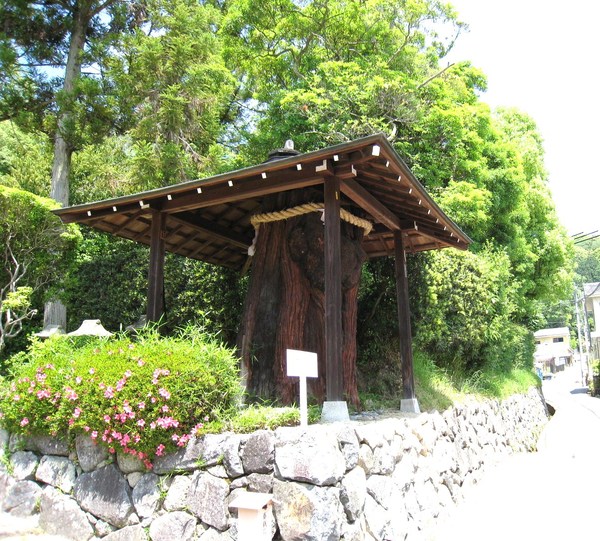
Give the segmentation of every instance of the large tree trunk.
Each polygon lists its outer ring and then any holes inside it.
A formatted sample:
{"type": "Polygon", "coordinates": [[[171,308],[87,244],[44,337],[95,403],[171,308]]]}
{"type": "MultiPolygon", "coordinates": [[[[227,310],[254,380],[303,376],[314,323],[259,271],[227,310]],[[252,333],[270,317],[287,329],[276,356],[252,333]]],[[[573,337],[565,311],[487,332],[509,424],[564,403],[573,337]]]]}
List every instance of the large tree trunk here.
{"type": "MultiPolygon", "coordinates": [[[[265,398],[275,398],[287,404],[298,400],[298,379],[286,377],[286,348],[317,352],[319,362],[319,379],[309,379],[309,391],[321,403],[325,398],[324,257],[324,229],[320,213],[314,213],[261,225],[252,264],[252,272],[238,342],[242,356],[242,369],[250,395],[265,398]]],[[[366,257],[361,245],[363,231],[342,221],[342,245],[343,343],[344,389],[347,401],[359,406],[356,375],[356,335],[357,295],[362,263],[366,257]]],[[[303,190],[271,196],[265,205],[264,212],[286,208],[319,198],[303,190]]]]}
{"type": "MultiPolygon", "coordinates": [[[[70,114],[68,110],[59,113],[57,129],[55,136],[54,151],[50,196],[64,207],[69,205],[69,179],[73,149],[66,137],[66,128],[70,119],[70,114]]],[[[87,29],[92,15],[87,4],[85,4],[86,8],[78,10],[74,13],[69,52],[65,72],[63,91],[70,97],[74,90],[75,83],[81,74],[81,56],[83,51],[87,29]]],[[[44,313],[44,327],[51,324],[60,325],[66,330],[67,320],[67,314],[66,307],[58,300],[53,300],[46,303],[44,313]]]]}

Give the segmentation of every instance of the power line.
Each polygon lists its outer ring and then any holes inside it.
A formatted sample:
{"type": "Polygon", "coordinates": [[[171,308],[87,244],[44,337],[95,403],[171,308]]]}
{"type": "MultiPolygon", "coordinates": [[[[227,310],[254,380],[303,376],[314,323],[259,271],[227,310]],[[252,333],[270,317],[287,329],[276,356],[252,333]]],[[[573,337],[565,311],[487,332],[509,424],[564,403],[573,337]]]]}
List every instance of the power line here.
{"type": "Polygon", "coordinates": [[[600,234],[598,230],[587,233],[581,232],[571,236],[575,245],[583,243],[600,237],[600,234]]]}

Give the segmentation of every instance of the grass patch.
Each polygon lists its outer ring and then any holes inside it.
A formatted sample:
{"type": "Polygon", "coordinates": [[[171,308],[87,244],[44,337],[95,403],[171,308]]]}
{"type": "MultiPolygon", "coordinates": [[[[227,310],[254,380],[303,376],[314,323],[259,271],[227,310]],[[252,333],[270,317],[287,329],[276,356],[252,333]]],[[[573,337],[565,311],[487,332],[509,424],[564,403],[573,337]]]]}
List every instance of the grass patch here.
{"type": "MultiPolygon", "coordinates": [[[[421,411],[443,411],[455,404],[463,403],[468,399],[478,399],[491,398],[501,400],[515,394],[526,394],[531,387],[541,386],[541,382],[533,371],[522,368],[514,368],[508,372],[488,369],[466,375],[457,371],[452,372],[436,365],[431,355],[415,348],[413,354],[413,361],[415,384],[415,391],[421,411]]],[[[397,361],[397,353],[391,349],[386,354],[386,363],[391,367],[384,376],[383,382],[379,375],[368,378],[363,377],[363,388],[359,393],[363,409],[368,411],[379,410],[399,410],[402,384],[399,371],[395,365],[397,361]]]]}
{"type": "MultiPolygon", "coordinates": [[[[241,410],[229,419],[224,421],[223,426],[226,430],[230,430],[239,433],[249,433],[261,429],[273,429],[284,426],[297,426],[300,422],[300,410],[296,407],[280,407],[252,405],[241,410]]],[[[320,408],[316,406],[310,406],[308,410],[308,420],[309,424],[318,422],[320,418],[320,408]]]]}
{"type": "Polygon", "coordinates": [[[436,410],[443,411],[454,404],[463,402],[468,398],[493,398],[501,400],[515,394],[526,394],[531,387],[539,387],[542,383],[533,371],[522,368],[513,368],[510,372],[489,369],[478,371],[469,375],[457,373],[450,373],[443,369],[438,367],[428,355],[420,351],[414,351],[414,367],[416,394],[422,411],[436,410]]]}

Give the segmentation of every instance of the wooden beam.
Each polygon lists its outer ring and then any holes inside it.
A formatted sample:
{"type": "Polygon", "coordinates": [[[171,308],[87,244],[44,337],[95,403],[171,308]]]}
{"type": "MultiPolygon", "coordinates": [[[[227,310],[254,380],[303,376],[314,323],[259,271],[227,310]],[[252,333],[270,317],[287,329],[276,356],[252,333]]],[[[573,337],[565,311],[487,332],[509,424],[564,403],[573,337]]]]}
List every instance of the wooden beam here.
{"type": "Polygon", "coordinates": [[[322,175],[306,176],[306,172],[300,171],[293,171],[274,179],[241,180],[235,182],[231,187],[227,184],[205,188],[202,193],[194,192],[171,198],[172,200],[164,202],[163,210],[170,213],[174,213],[243,200],[275,193],[322,184],[324,179],[322,175]]]}
{"type": "Polygon", "coordinates": [[[112,234],[118,235],[124,230],[132,223],[134,222],[142,215],[148,214],[148,210],[146,208],[137,210],[127,217],[126,221],[119,225],[114,225],[112,228],[112,234]]]}
{"type": "MultiPolygon", "coordinates": [[[[87,211],[82,211],[71,213],[67,213],[60,215],[61,219],[64,223],[84,223],[91,222],[104,217],[143,210],[142,214],[150,214],[152,210],[144,205],[144,207],[140,206],[139,201],[118,206],[117,211],[113,210],[113,206],[109,206],[98,210],[94,209],[87,211]]],[[[140,214],[138,211],[136,215],[140,214]]]]}
{"type": "Polygon", "coordinates": [[[162,315],[164,307],[164,276],[165,244],[164,235],[166,218],[165,214],[157,210],[152,210],[151,236],[150,251],[150,260],[148,278],[147,321],[158,321],[162,315]]]}
{"type": "Polygon", "coordinates": [[[412,348],[412,342],[408,285],[406,261],[406,255],[403,243],[403,233],[395,230],[394,235],[395,261],[395,271],[400,343],[400,352],[402,383],[402,399],[411,399],[415,398],[412,348]]]}
{"type": "Polygon", "coordinates": [[[396,215],[357,182],[351,179],[342,180],[340,188],[342,192],[362,208],[368,212],[378,221],[392,230],[397,230],[401,229],[400,220],[396,215]]]}
{"type": "Polygon", "coordinates": [[[325,181],[324,192],[325,220],[324,244],[325,282],[325,329],[326,397],[327,401],[343,401],[343,373],[342,350],[343,345],[342,312],[341,257],[340,192],[340,179],[334,176],[329,178],[325,181]]]}
{"type": "Polygon", "coordinates": [[[243,249],[247,249],[252,244],[252,240],[216,224],[191,212],[184,212],[176,214],[171,214],[169,219],[181,224],[204,233],[211,237],[228,244],[236,246],[243,249]]]}

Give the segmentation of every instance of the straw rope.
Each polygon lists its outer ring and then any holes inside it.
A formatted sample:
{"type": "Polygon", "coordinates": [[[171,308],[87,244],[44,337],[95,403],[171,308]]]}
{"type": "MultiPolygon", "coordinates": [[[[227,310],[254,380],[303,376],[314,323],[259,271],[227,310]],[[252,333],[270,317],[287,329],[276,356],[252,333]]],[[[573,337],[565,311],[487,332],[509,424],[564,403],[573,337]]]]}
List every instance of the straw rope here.
{"type": "MultiPolygon", "coordinates": [[[[323,211],[324,207],[323,203],[307,203],[305,204],[290,208],[284,210],[255,215],[251,217],[250,222],[257,231],[261,224],[284,220],[312,212],[319,211],[323,211]]],[[[344,209],[340,209],[340,218],[349,223],[364,230],[364,234],[367,235],[372,231],[373,225],[367,220],[357,217],[344,209]]]]}
{"type": "MultiPolygon", "coordinates": [[[[250,221],[255,230],[255,234],[252,245],[248,249],[248,254],[253,257],[255,248],[259,230],[261,224],[274,222],[288,219],[312,212],[319,211],[324,211],[324,203],[308,203],[280,211],[258,214],[251,217],[250,221]]],[[[373,224],[367,220],[360,218],[341,208],[340,211],[340,218],[350,224],[363,229],[366,236],[373,230],[373,224]]]]}

